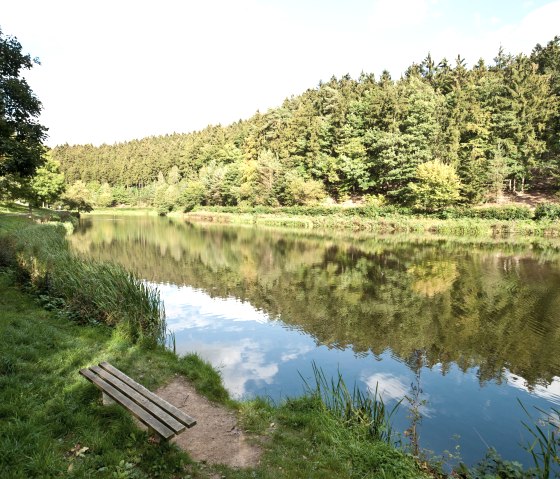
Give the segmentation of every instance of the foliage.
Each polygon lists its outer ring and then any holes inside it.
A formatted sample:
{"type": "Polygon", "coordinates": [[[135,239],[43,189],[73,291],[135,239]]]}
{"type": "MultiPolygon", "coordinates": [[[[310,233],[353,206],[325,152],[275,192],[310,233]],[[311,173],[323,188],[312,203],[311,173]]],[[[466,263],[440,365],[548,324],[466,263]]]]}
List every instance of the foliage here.
{"type": "Polygon", "coordinates": [[[136,205],[142,191],[144,205],[157,203],[162,211],[190,209],[197,204],[205,206],[284,206],[314,204],[327,195],[336,201],[351,197],[381,195],[397,206],[408,203],[409,184],[418,197],[417,206],[426,211],[456,203],[474,204],[499,196],[506,189],[513,192],[535,186],[551,188],[560,182],[560,119],[558,106],[560,95],[560,40],[556,38],[545,47],[538,46],[531,56],[499,53],[492,65],[479,62],[468,69],[459,56],[454,64],[445,60],[437,64],[430,57],[410,67],[403,78],[394,81],[386,74],[378,79],[367,73],[354,80],[348,75],[330,80],[285,101],[278,107],[224,127],[210,126],[198,132],[151,137],[113,145],[62,145],[54,149],[53,156],[60,161],[68,181],[107,182],[112,186],[117,203],[136,205]],[[460,182],[453,176],[448,192],[440,182],[441,197],[429,205],[427,180],[418,177],[421,165],[440,162],[455,170],[460,182]],[[179,202],[163,201],[157,186],[159,172],[168,185],[177,185],[179,202]],[[116,190],[124,188],[130,193],[126,198],[117,198],[116,190]],[[192,188],[191,194],[184,195],[186,188],[192,188]]]}
{"type": "Polygon", "coordinates": [[[308,205],[317,203],[326,196],[323,184],[317,180],[307,180],[301,176],[295,173],[288,173],[285,180],[286,184],[284,196],[284,203],[287,205],[308,205]]]}
{"type": "Polygon", "coordinates": [[[534,218],[537,220],[545,219],[548,220],[556,220],[560,219],[560,204],[554,203],[540,203],[535,209],[534,214],[534,218]]]}
{"type": "Polygon", "coordinates": [[[181,193],[179,198],[179,202],[184,212],[190,211],[197,206],[201,204],[204,198],[205,189],[201,182],[197,181],[193,181],[188,184],[181,193]]]}
{"type": "Polygon", "coordinates": [[[84,182],[79,180],[70,186],[61,198],[64,205],[71,210],[83,211],[87,212],[93,209],[91,193],[84,182]]]}
{"type": "Polygon", "coordinates": [[[528,220],[533,218],[534,214],[530,208],[523,206],[497,206],[495,207],[463,208],[448,208],[440,212],[439,216],[443,218],[472,218],[498,220],[528,220]]]}
{"type": "Polygon", "coordinates": [[[51,204],[59,199],[65,188],[64,174],[60,172],[60,163],[49,158],[42,166],[38,168],[35,175],[31,181],[31,190],[34,197],[37,201],[48,204],[51,204]]]}
{"type": "Polygon", "coordinates": [[[0,178],[13,175],[23,178],[31,176],[43,161],[42,157],[44,148],[42,143],[46,136],[46,128],[39,124],[37,120],[42,108],[40,101],[36,98],[26,81],[21,75],[23,70],[31,69],[34,63],[29,55],[22,54],[22,47],[15,37],[4,36],[0,29],[0,178]]]}
{"type": "Polygon", "coordinates": [[[459,201],[460,181],[453,167],[445,164],[438,160],[433,160],[418,165],[415,175],[416,179],[416,183],[409,183],[409,194],[414,207],[419,210],[434,211],[440,210],[459,201]]]}
{"type": "Polygon", "coordinates": [[[95,200],[96,206],[105,207],[109,207],[114,205],[115,201],[110,185],[106,182],[101,185],[101,186],[97,193],[95,200]]]}
{"type": "MultiPolygon", "coordinates": [[[[534,471],[524,471],[522,466],[519,462],[506,461],[494,449],[490,447],[482,461],[470,470],[463,465],[458,469],[459,477],[464,477],[470,479],[533,479],[536,477],[534,471]]],[[[548,476],[542,476],[543,478],[548,476]]]]}

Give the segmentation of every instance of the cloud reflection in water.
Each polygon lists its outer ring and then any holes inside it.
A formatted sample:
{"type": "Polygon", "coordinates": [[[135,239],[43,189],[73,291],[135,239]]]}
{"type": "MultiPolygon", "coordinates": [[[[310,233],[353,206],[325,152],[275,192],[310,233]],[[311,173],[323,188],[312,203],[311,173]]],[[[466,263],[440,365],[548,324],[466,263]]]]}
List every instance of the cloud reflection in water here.
{"type": "Polygon", "coordinates": [[[225,386],[234,397],[242,397],[248,393],[247,387],[250,382],[258,388],[273,384],[279,371],[279,364],[294,361],[314,349],[314,345],[310,344],[308,339],[291,335],[289,344],[284,340],[270,334],[271,329],[277,330],[277,336],[282,337],[289,333],[280,323],[272,322],[266,313],[255,308],[249,302],[243,302],[235,298],[213,298],[206,292],[186,286],[178,286],[167,284],[158,284],[159,289],[166,308],[168,327],[177,337],[177,353],[184,354],[194,351],[221,371],[225,386]],[[258,335],[258,329],[267,327],[267,334],[258,335]]]}

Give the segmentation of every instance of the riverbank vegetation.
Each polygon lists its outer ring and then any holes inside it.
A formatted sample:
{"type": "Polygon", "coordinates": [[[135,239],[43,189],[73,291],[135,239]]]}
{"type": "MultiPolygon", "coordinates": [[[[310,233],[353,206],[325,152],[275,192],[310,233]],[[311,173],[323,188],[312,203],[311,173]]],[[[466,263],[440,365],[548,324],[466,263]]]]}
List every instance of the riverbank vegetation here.
{"type": "Polygon", "coordinates": [[[556,191],[560,175],[559,139],[560,37],[556,37],[544,46],[536,45],[530,55],[511,55],[500,49],[491,65],[480,61],[469,68],[462,58],[437,61],[430,56],[410,66],[400,79],[394,81],[386,71],[379,78],[363,73],[357,80],[347,76],[334,78],[287,100],[280,106],[228,126],[210,126],[199,132],[152,137],[111,145],[62,145],[52,149],[52,158],[59,163],[69,185],[85,194],[96,206],[141,205],[157,208],[161,212],[189,210],[196,206],[287,206],[312,204],[322,202],[341,203],[350,198],[361,198],[366,204],[406,206],[421,211],[440,211],[452,205],[470,206],[500,198],[505,189],[511,193],[541,189],[556,191]]]}
{"type": "Polygon", "coordinates": [[[184,218],[194,221],[241,224],[249,224],[325,230],[340,229],[351,231],[365,231],[380,234],[408,233],[428,235],[485,237],[489,238],[504,237],[542,237],[553,238],[560,237],[560,224],[557,220],[560,209],[552,205],[546,207],[542,206],[534,211],[526,207],[503,207],[472,209],[446,209],[436,214],[426,215],[410,214],[391,208],[382,209],[358,207],[354,208],[294,207],[273,208],[269,207],[199,207],[185,214],[184,218]]]}
{"type": "Polygon", "coordinates": [[[110,263],[99,263],[74,256],[69,250],[65,236],[67,230],[60,224],[29,224],[0,237],[0,266],[11,267],[15,272],[18,282],[32,289],[47,306],[62,310],[67,316],[86,322],[116,325],[126,336],[135,341],[140,340],[162,344],[165,340],[165,317],[162,303],[156,290],[149,287],[122,268],[110,263]]]}

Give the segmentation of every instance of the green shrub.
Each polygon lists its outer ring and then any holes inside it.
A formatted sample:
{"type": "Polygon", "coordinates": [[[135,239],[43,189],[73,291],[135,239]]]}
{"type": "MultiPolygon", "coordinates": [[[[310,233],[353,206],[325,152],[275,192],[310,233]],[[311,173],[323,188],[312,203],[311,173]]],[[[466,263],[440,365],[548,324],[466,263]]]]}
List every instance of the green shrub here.
{"type": "Polygon", "coordinates": [[[418,165],[415,174],[416,182],[408,185],[409,192],[411,201],[415,208],[422,211],[437,211],[458,202],[460,198],[459,192],[461,185],[459,178],[454,167],[445,164],[438,160],[434,160],[418,165]]]}
{"type": "Polygon", "coordinates": [[[196,206],[201,204],[204,199],[205,193],[204,185],[199,181],[193,181],[188,183],[186,187],[180,194],[178,200],[178,206],[182,208],[184,212],[192,211],[196,206]]]}
{"type": "Polygon", "coordinates": [[[208,206],[200,207],[201,210],[213,212],[218,212],[236,214],[281,214],[295,216],[312,216],[312,217],[337,215],[347,217],[382,217],[398,215],[411,215],[412,212],[410,208],[391,205],[381,207],[369,206],[339,207],[337,206],[286,206],[280,207],[258,206],[208,206]]]}
{"type": "Polygon", "coordinates": [[[536,208],[534,214],[534,219],[537,220],[547,219],[548,220],[556,220],[560,219],[560,204],[550,203],[540,203],[536,208]]]}
{"type": "Polygon", "coordinates": [[[523,206],[503,206],[499,207],[469,208],[448,208],[442,211],[437,215],[441,218],[446,219],[471,218],[501,220],[525,220],[533,218],[533,213],[530,208],[523,206]]]}

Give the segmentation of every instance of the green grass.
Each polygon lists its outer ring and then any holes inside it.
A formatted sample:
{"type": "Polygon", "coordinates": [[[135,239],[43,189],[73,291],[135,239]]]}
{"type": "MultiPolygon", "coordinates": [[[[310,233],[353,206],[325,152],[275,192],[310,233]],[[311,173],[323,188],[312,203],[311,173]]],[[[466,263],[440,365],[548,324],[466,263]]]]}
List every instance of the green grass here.
{"type": "Polygon", "coordinates": [[[560,237],[560,221],[547,220],[539,221],[529,220],[503,220],[476,218],[441,219],[433,217],[409,216],[397,214],[380,217],[353,216],[344,214],[337,214],[335,209],[332,214],[315,216],[301,215],[296,216],[279,213],[239,213],[219,211],[215,208],[211,210],[201,209],[185,214],[185,218],[197,221],[238,224],[248,224],[266,226],[278,226],[309,229],[326,230],[339,230],[371,232],[377,234],[415,234],[449,236],[465,236],[486,238],[507,237],[523,238],[530,237],[539,237],[556,238],[560,237]]]}
{"type": "Polygon", "coordinates": [[[149,444],[146,433],[139,431],[122,407],[101,407],[98,390],[78,375],[79,368],[104,360],[108,360],[150,388],[156,387],[174,374],[185,374],[198,388],[214,400],[224,400],[227,395],[220,382],[219,375],[194,355],[181,359],[164,349],[148,350],[131,344],[105,326],[80,326],[39,307],[32,298],[15,288],[13,274],[3,271],[0,275],[0,330],[2,341],[0,356],[0,471],[1,478],[60,477],[71,468],[73,477],[116,477],[121,461],[132,464],[138,475],[125,477],[156,477],[156,472],[172,474],[183,469],[190,461],[187,456],[170,446],[149,444]],[[90,448],[82,457],[77,457],[72,451],[78,445],[90,448]]]}
{"type": "Polygon", "coordinates": [[[105,208],[96,208],[92,211],[88,213],[84,213],[83,216],[93,215],[97,215],[112,216],[116,215],[121,216],[157,216],[158,214],[156,210],[151,208],[133,207],[109,207],[105,208]]]}

